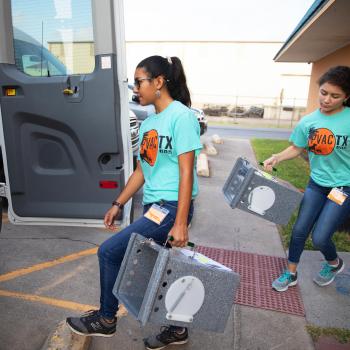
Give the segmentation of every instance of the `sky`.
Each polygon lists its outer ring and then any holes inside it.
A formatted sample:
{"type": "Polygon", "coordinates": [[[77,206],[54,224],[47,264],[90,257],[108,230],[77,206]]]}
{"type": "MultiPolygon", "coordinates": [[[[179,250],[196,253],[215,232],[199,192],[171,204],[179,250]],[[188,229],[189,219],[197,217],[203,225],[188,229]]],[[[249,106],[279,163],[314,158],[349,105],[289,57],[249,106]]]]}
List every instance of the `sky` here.
{"type": "Polygon", "coordinates": [[[79,41],[93,40],[92,19],[91,0],[11,0],[12,10],[13,24],[16,28],[21,30],[32,37],[39,42],[43,41],[45,46],[47,41],[59,41],[63,40],[72,41],[72,40],[79,41]],[[43,39],[42,36],[42,25],[43,27],[43,39]]]}
{"type": "Polygon", "coordinates": [[[152,40],[158,40],[217,41],[285,41],[314,1],[312,0],[181,0],[124,0],[126,36],[127,41],[152,40]]]}
{"type": "MultiPolygon", "coordinates": [[[[127,41],[156,41],[160,40],[171,41],[275,41],[282,42],[286,40],[313,2],[313,0],[178,0],[124,0],[125,33],[127,41]]],[[[62,40],[69,30],[64,30],[74,27],[74,31],[70,34],[73,40],[92,40],[92,25],[91,0],[12,0],[12,8],[15,26],[23,30],[40,42],[42,21],[44,26],[44,41],[62,40]]]]}

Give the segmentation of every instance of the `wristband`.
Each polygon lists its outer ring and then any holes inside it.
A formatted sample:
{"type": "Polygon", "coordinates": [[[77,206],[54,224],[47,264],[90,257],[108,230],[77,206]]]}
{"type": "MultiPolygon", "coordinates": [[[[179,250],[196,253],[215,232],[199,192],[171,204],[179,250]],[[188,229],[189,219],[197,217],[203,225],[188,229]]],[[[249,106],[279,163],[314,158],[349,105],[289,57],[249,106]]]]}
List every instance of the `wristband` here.
{"type": "Polygon", "coordinates": [[[112,206],[116,206],[120,209],[123,209],[124,205],[117,201],[113,201],[112,204],[112,206]]]}

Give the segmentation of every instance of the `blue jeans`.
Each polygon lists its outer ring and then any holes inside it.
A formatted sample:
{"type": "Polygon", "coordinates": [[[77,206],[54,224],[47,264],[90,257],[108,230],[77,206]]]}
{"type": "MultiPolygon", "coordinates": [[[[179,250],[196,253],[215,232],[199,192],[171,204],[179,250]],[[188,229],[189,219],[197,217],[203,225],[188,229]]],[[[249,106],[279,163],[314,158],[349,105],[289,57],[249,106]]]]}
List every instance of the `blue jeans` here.
{"type": "Polygon", "coordinates": [[[327,198],[328,195],[332,188],[319,186],[311,178],[305,191],[303,199],[301,203],[297,220],[293,228],[292,233],[289,250],[289,255],[288,260],[292,263],[298,263],[302,254],[306,240],[312,230],[312,239],[314,247],[321,251],[327,261],[332,261],[337,259],[337,254],[335,246],[332,240],[333,234],[350,213],[350,187],[343,187],[343,190],[348,196],[343,205],[339,205],[327,198]]]}
{"type": "MultiPolygon", "coordinates": [[[[100,313],[105,317],[111,319],[114,317],[118,309],[118,301],[112,292],[130,237],[132,233],[136,232],[147,238],[152,238],[156,243],[163,244],[166,242],[168,234],[173,226],[175,221],[177,209],[178,201],[164,201],[161,207],[168,209],[169,213],[160,225],[153,222],[143,216],[118,233],[114,235],[103,243],[98,250],[98,254],[100,270],[100,286],[101,290],[100,301],[100,313]]],[[[193,215],[193,203],[191,203],[188,219],[189,224],[193,215]]],[[[152,203],[144,206],[144,213],[151,207],[152,203]]]]}

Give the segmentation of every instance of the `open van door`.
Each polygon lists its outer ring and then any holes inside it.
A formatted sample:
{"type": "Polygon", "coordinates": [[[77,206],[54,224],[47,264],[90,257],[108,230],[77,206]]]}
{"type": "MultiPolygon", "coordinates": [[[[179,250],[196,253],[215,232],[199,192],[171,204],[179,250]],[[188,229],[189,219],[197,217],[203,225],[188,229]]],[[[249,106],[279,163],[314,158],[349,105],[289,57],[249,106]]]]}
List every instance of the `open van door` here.
{"type": "MultiPolygon", "coordinates": [[[[100,226],[105,213],[124,186],[132,170],[132,157],[126,72],[123,9],[121,0],[0,0],[0,144],[2,153],[5,182],[1,184],[0,195],[7,197],[9,219],[13,224],[78,225],[100,226]]],[[[127,204],[120,222],[121,226],[129,222],[131,203],[127,204]]]]}

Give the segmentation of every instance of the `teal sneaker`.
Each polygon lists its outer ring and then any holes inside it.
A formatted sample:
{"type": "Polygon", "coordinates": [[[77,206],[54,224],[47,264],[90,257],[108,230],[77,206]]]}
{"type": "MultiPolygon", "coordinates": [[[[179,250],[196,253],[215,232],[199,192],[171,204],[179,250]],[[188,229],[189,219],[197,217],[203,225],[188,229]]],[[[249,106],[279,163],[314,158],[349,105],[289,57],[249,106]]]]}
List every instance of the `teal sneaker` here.
{"type": "Polygon", "coordinates": [[[320,286],[324,286],[328,285],[334,281],[336,275],[343,271],[345,266],[344,261],[340,258],[338,258],[339,262],[337,267],[334,267],[330,265],[326,262],[323,263],[320,271],[313,280],[316,284],[320,286]]]}
{"type": "Polygon", "coordinates": [[[297,283],[297,272],[294,274],[292,274],[289,270],[285,270],[281,275],[280,277],[273,281],[272,286],[272,288],[279,292],[287,291],[288,287],[295,286],[297,283]]]}

